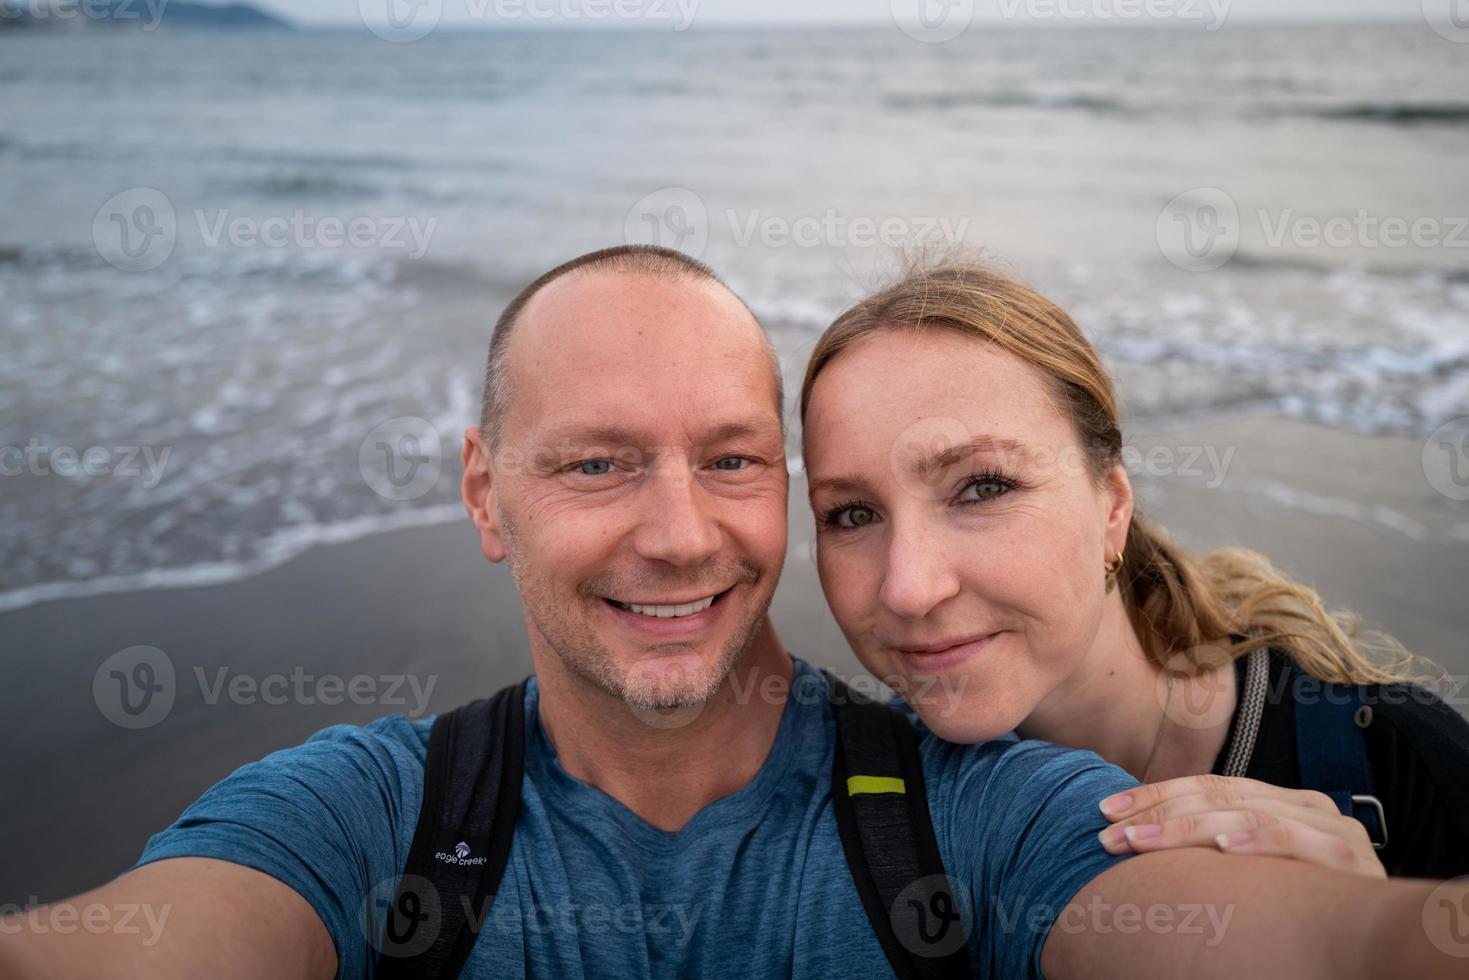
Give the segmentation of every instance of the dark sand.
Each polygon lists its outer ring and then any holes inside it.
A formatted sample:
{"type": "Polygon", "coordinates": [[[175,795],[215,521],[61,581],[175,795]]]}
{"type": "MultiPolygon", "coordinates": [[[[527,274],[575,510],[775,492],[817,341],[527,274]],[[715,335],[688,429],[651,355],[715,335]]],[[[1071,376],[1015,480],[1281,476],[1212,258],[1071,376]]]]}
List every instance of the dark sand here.
{"type": "MultiPolygon", "coordinates": [[[[360,723],[387,713],[415,711],[415,693],[405,682],[398,703],[365,703],[233,703],[226,695],[208,704],[195,669],[212,684],[220,667],[243,675],[364,675],[388,684],[390,675],[412,675],[421,690],[433,683],[427,711],[436,712],[493,691],[527,673],[531,663],[518,601],[507,569],[485,563],[467,523],[408,529],[310,551],[275,569],[226,585],[49,602],[0,616],[7,675],[0,699],[11,747],[0,764],[5,803],[0,823],[0,904],[55,899],[100,884],[131,865],[149,835],[165,826],[205,788],[238,767],[334,723],[360,723]],[[177,701],[164,721],[144,730],[125,730],[104,719],[93,697],[93,677],[110,654],[141,643],[166,651],[176,670],[177,701]]],[[[1346,605],[1452,672],[1469,673],[1465,580],[1469,577],[1469,506],[1436,495],[1421,473],[1418,440],[1357,436],[1296,422],[1258,418],[1137,439],[1138,449],[1164,448],[1142,467],[1135,480],[1147,511],[1164,520],[1187,547],[1243,544],[1269,552],[1280,565],[1320,589],[1332,605],[1346,605]],[[1219,457],[1235,447],[1221,483],[1205,461],[1183,466],[1191,447],[1213,447],[1219,457]]],[[[772,615],[789,650],[819,665],[851,674],[857,666],[825,608],[815,576],[803,482],[792,484],[792,546],[772,615]]]]}

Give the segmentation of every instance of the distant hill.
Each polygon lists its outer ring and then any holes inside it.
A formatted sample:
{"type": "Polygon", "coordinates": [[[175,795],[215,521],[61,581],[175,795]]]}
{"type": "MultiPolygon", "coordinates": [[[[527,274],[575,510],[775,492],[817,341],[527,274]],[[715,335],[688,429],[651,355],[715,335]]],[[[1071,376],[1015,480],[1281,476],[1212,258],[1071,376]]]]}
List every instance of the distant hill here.
{"type": "Polygon", "coordinates": [[[116,27],[243,30],[290,30],[295,28],[289,21],[247,3],[200,3],[187,0],[42,0],[0,0],[0,28],[75,29],[97,26],[116,27]]]}

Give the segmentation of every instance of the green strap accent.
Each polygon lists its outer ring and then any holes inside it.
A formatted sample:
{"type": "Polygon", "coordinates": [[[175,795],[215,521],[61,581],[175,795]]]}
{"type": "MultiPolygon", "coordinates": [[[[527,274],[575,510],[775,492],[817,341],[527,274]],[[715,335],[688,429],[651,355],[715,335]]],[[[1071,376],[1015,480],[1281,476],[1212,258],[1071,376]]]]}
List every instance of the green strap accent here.
{"type": "Polygon", "coordinates": [[[854,796],[860,794],[883,794],[887,793],[906,794],[905,781],[901,778],[857,775],[848,777],[847,786],[849,796],[854,796]]]}

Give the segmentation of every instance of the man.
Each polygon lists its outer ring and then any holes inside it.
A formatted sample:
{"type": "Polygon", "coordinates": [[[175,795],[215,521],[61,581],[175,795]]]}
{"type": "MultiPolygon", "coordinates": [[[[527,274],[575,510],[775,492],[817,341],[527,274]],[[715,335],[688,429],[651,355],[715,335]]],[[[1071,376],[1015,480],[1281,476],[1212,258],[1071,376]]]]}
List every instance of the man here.
{"type": "MultiPolygon", "coordinates": [[[[542,276],[505,310],[492,339],[482,426],[465,432],[463,496],[488,560],[508,562],[521,594],[536,672],[525,698],[526,750],[518,820],[504,878],[463,970],[468,977],[780,976],[865,978],[892,975],[844,857],[832,805],[833,714],[819,674],[784,651],[766,614],[786,552],[786,476],[778,368],[754,316],[701,264],[661,249],[621,248],[585,256],[542,276]]],[[[1095,801],[1135,783],[1094,756],[1029,742],[957,746],[922,738],[923,777],[943,867],[974,899],[967,951],[979,975],[1235,975],[1250,969],[1274,975],[1446,975],[1459,964],[1437,952],[1418,925],[1430,885],[1350,878],[1301,864],[1186,850],[1114,859],[1096,841],[1104,822],[1095,801]],[[1121,913],[1160,908],[1177,915],[1131,920],[1121,913]]],[[[373,901],[405,866],[422,801],[428,725],[394,716],[361,728],[338,726],[229,776],[150,842],[137,868],[74,903],[169,905],[172,912],[160,941],[145,947],[132,936],[35,930],[0,933],[0,977],[371,976],[381,921],[373,901]]]]}

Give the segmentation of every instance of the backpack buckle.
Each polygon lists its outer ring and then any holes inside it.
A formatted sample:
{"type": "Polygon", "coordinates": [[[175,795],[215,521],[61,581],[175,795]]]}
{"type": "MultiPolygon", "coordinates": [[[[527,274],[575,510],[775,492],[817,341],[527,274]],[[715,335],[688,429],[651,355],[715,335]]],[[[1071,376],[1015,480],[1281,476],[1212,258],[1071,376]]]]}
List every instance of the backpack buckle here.
{"type": "Polygon", "coordinates": [[[1372,824],[1365,820],[1361,821],[1368,830],[1371,842],[1374,849],[1380,850],[1385,847],[1388,841],[1387,827],[1384,810],[1379,799],[1372,795],[1353,795],[1350,797],[1354,811],[1357,806],[1368,806],[1375,810],[1377,828],[1380,832],[1381,840],[1373,839],[1372,824]]]}

